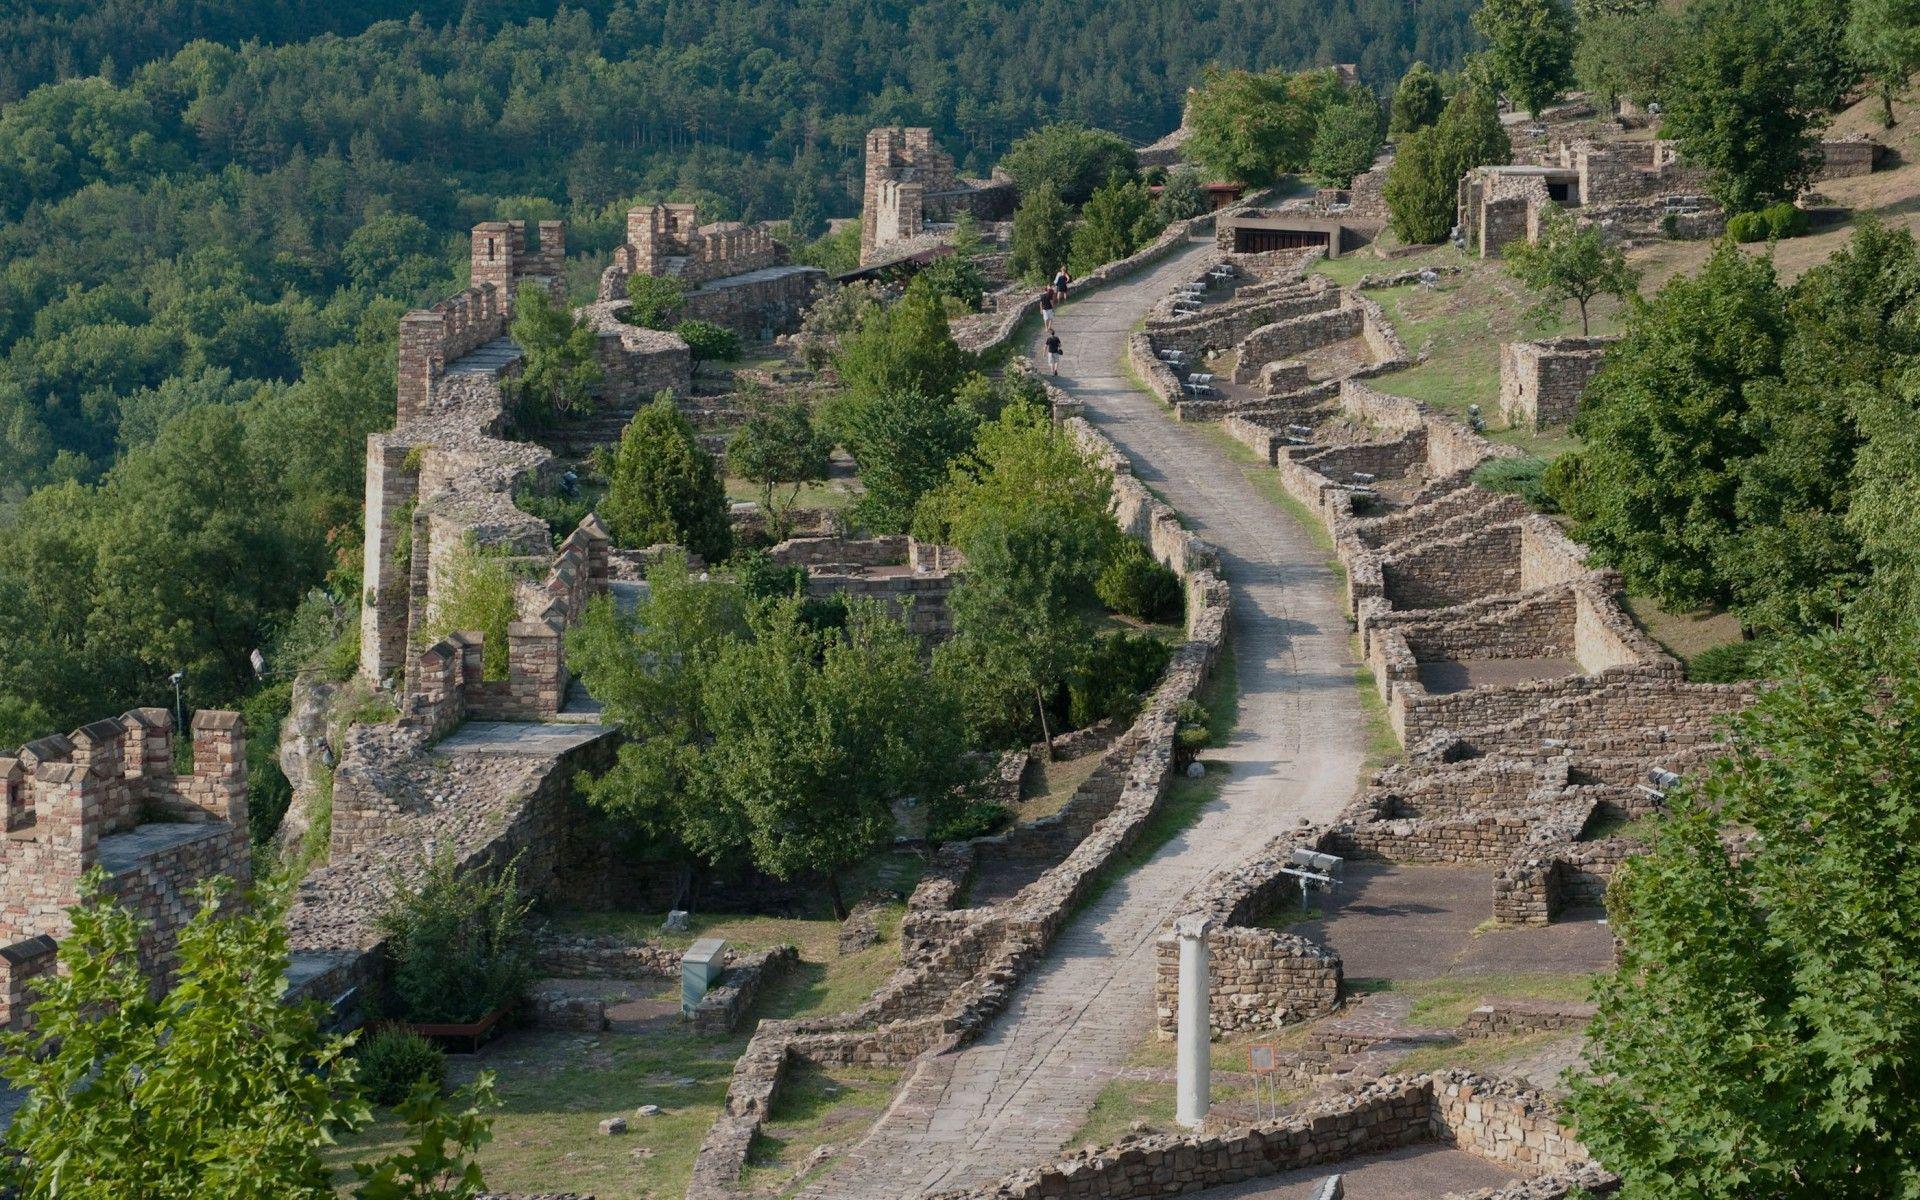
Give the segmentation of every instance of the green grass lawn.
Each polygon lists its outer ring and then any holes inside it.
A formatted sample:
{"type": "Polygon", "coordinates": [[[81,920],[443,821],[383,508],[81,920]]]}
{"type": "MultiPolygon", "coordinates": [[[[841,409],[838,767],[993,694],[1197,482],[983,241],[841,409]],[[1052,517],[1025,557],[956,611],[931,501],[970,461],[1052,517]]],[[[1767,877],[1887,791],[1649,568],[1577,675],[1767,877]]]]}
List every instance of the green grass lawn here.
{"type": "MultiPolygon", "coordinates": [[[[1536,434],[1521,428],[1503,429],[1499,409],[1499,350],[1504,342],[1580,332],[1576,318],[1549,325],[1531,315],[1532,296],[1506,275],[1498,263],[1456,257],[1466,267],[1461,274],[1443,277],[1437,286],[1407,285],[1370,292],[1412,353],[1428,352],[1427,361],[1373,381],[1382,391],[1419,400],[1465,421],[1469,405],[1478,404],[1490,438],[1517,446],[1529,453],[1550,459],[1578,444],[1565,429],[1548,429],[1536,434]]],[[[1607,297],[1592,305],[1591,332],[1596,335],[1618,332],[1620,304],[1607,297]]]]}
{"type": "Polygon", "coordinates": [[[803,1064],[790,1069],[764,1124],[751,1143],[739,1185],[751,1194],[787,1195],[806,1181],[814,1152],[822,1147],[843,1149],[860,1135],[885,1109],[905,1072],[902,1068],[803,1064]]]}
{"type": "MultiPolygon", "coordinates": [[[[696,915],[690,934],[661,937],[675,946],[698,936],[720,936],[745,949],[791,941],[803,952],[800,965],[764,990],[739,1034],[726,1038],[698,1037],[676,1022],[641,1033],[584,1034],[525,1030],[508,1033],[477,1056],[452,1057],[452,1083],[463,1083],[481,1069],[494,1071],[500,1101],[491,1141],[478,1156],[490,1188],[508,1192],[579,1191],[607,1200],[643,1200],[683,1195],[701,1141],[720,1110],[736,1060],[758,1019],[817,1016],[851,1009],[866,999],[897,965],[900,905],[879,913],[883,942],[848,956],[837,953],[838,921],[696,915]],[[598,1121],[613,1115],[626,1115],[631,1132],[624,1136],[600,1135],[598,1121]],[[635,1110],[646,1104],[660,1105],[660,1114],[641,1118],[635,1110]]],[[[759,1151],[763,1180],[782,1180],[822,1142],[844,1140],[842,1131],[885,1100],[893,1082],[885,1072],[835,1069],[808,1077],[759,1151]]],[[[399,1149],[403,1131],[391,1112],[383,1110],[370,1128],[346,1137],[331,1156],[343,1195],[351,1188],[350,1162],[399,1149]]],[[[659,914],[585,914],[559,923],[578,932],[619,932],[658,937],[659,914]]],[[[661,981],[662,995],[676,993],[677,983],[661,981]]]]}
{"type": "Polygon", "coordinates": [[[1097,768],[1103,757],[1099,752],[1066,761],[1047,761],[1037,758],[1030,762],[1023,780],[1021,799],[1011,816],[1014,823],[1031,821],[1057,813],[1097,768]]]}
{"type": "MultiPolygon", "coordinates": [[[[1412,997],[1408,1023],[1438,1029],[1456,1028],[1487,998],[1578,1001],[1588,999],[1597,975],[1586,973],[1523,972],[1491,972],[1449,975],[1417,980],[1369,980],[1355,990],[1388,991],[1412,997]]],[[[1500,936],[1498,931],[1485,936],[1500,936]]]]}

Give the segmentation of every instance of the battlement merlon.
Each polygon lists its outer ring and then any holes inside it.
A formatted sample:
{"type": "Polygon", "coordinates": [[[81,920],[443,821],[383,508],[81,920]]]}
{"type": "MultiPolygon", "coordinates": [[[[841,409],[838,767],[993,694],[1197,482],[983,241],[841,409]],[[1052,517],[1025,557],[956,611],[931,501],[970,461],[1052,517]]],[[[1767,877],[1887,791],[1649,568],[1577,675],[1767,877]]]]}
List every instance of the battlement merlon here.
{"type": "Polygon", "coordinates": [[[545,220],[537,222],[538,246],[529,246],[525,220],[487,221],[473,227],[471,237],[470,280],[475,287],[490,283],[501,293],[503,309],[510,314],[513,298],[524,284],[532,283],[545,288],[555,300],[564,300],[565,252],[565,225],[561,220],[545,220]]]}
{"type": "Polygon", "coordinates": [[[4,801],[9,866],[26,867],[24,856],[60,861],[76,874],[94,864],[101,838],[131,830],[152,820],[246,824],[247,788],[244,722],[237,712],[202,710],[193,717],[194,763],[192,773],[183,777],[174,770],[172,715],[162,708],[139,708],[116,719],[93,722],[64,737],[43,738],[23,746],[15,756],[0,759],[0,796],[4,801]]]}

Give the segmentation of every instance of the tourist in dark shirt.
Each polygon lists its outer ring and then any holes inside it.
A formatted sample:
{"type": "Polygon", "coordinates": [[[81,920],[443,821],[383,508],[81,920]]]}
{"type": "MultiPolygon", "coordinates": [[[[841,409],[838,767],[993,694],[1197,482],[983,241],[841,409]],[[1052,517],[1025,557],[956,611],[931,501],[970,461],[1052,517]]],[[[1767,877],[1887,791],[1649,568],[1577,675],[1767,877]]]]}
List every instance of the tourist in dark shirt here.
{"type": "Polygon", "coordinates": [[[1050,332],[1045,343],[1051,374],[1057,377],[1059,364],[1063,353],[1061,340],[1056,332],[1050,332]]]}

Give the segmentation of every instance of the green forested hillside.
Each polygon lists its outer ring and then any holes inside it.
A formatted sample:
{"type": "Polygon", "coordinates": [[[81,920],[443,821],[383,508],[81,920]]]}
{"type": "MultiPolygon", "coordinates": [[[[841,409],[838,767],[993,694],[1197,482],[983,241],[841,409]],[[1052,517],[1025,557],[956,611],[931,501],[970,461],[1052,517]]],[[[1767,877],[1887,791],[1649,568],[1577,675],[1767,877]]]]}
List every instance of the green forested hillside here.
{"type": "Polygon", "coordinates": [[[1466,1],[1039,0],[805,0],[643,0],[562,8],[539,2],[422,3],[411,20],[368,22],[392,6],[180,0],[149,4],[16,0],[0,55],[0,584],[0,742],[164,696],[167,672],[186,667],[190,702],[228,702],[246,685],[250,650],[270,643],[298,599],[333,572],[337,598],[354,596],[360,444],[391,419],[391,336],[397,314],[463,283],[463,230],[499,216],[566,217],[581,281],[620,238],[625,208],[639,198],[696,200],[708,217],[783,217],[803,195],[816,213],[854,212],[863,133],[876,123],[929,123],[969,170],[984,171],[1022,131],[1070,119],[1149,141],[1176,122],[1183,91],[1206,63],[1291,67],[1353,60],[1383,90],[1414,57],[1453,64],[1470,40],[1466,1]]]}

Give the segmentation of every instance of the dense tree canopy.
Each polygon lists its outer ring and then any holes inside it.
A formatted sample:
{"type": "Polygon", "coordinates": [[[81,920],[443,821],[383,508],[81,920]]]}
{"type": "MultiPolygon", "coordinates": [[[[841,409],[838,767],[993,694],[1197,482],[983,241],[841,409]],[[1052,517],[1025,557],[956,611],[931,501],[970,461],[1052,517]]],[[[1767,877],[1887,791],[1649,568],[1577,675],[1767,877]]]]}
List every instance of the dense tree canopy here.
{"type": "Polygon", "coordinates": [[[1878,661],[1851,642],[1830,640],[1784,657],[1785,680],[1735,722],[1732,753],[1689,787],[1647,856],[1627,860],[1608,891],[1607,908],[1622,947],[1618,969],[1601,984],[1590,1077],[1576,1085],[1572,1106],[1582,1141],[1623,1180],[1625,1197],[1909,1196],[1920,1184],[1919,1113],[1909,1074],[1920,1043],[1920,942],[1908,917],[1920,900],[1920,864],[1914,857],[1920,810],[1920,758],[1914,752],[1920,693],[1912,643],[1878,661]],[[1747,855],[1729,854],[1722,831],[1751,829],[1747,855]]]}
{"type": "MultiPolygon", "coordinates": [[[[1185,89],[1208,60],[1241,65],[1351,61],[1382,86],[1413,58],[1456,62],[1468,44],[1467,0],[1408,7],[1385,0],[1227,4],[1198,15],[1139,0],[1087,5],[838,0],[812,5],[611,0],[411,3],[403,12],[367,3],[244,5],[228,0],[28,1],[10,8],[0,70],[0,476],[0,596],[30,598],[0,613],[0,728],[35,735],[163,696],[166,673],[187,665],[190,701],[229,703],[247,682],[231,665],[273,642],[295,601],[326,580],[339,607],[358,597],[353,556],[365,432],[391,422],[394,318],[461,286],[464,230],[481,218],[566,218],[573,296],[585,295],[635,199],[695,200],[706,219],[791,216],[805,226],[856,209],[864,133],[881,123],[929,124],[970,173],[984,173],[1030,128],[1069,121],[1144,143],[1173,127],[1185,89]],[[198,407],[233,410],[244,424],[226,462],[199,456],[194,469],[255,481],[250,521],[277,573],[258,582],[243,571],[216,600],[228,630],[193,633],[206,602],[111,574],[159,540],[134,538],[102,567],[95,530],[138,530],[172,498],[127,494],[151,469],[119,465],[161,440],[166,423],[198,407]],[[140,606],[171,643],[214,636],[223,647],[205,666],[128,636],[90,637],[86,626],[113,631],[140,606]],[[28,506],[26,493],[50,484],[59,490],[28,506]]],[[[217,498],[228,483],[170,468],[176,487],[217,498]]]]}
{"type": "Polygon", "coordinates": [[[1191,134],[1183,150],[1192,161],[1218,178],[1259,186],[1270,184],[1282,173],[1305,171],[1323,111],[1348,97],[1332,70],[1256,72],[1210,69],[1188,105],[1187,122],[1191,134]]]}
{"type": "Polygon", "coordinates": [[[1849,620],[1861,637],[1882,638],[1900,630],[1916,613],[1912,597],[1915,390],[1911,371],[1920,358],[1920,265],[1911,233],[1867,224],[1834,257],[1786,289],[1778,285],[1770,263],[1725,244],[1697,277],[1674,280],[1629,317],[1627,335],[1587,392],[1575,427],[1585,442],[1562,503],[1576,519],[1580,536],[1635,586],[1677,604],[1727,604],[1755,631],[1791,633],[1849,620]]]}
{"type": "Polygon", "coordinates": [[[1537,117],[1541,110],[1555,102],[1572,79],[1572,62],[1575,43],[1574,14],[1563,0],[1484,0],[1473,21],[1490,43],[1490,67],[1513,102],[1537,117]]]}

